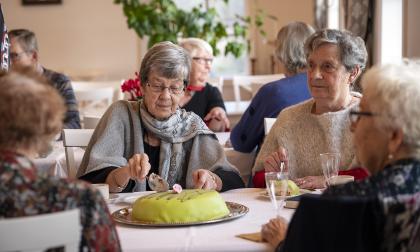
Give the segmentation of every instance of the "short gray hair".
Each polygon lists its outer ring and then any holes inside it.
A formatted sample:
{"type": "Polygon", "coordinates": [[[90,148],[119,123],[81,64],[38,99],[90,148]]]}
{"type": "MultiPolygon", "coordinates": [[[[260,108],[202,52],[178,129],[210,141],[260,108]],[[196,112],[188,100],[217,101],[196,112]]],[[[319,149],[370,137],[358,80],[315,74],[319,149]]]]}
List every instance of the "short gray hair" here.
{"type": "Polygon", "coordinates": [[[306,57],[308,58],[310,54],[321,46],[327,43],[336,45],[339,49],[340,53],[340,58],[341,62],[349,73],[358,65],[362,70],[366,67],[367,57],[367,51],[363,39],[347,31],[343,31],[332,29],[325,29],[318,31],[314,34],[306,41],[305,48],[306,57]]]}
{"type": "Polygon", "coordinates": [[[33,52],[38,52],[38,45],[36,37],[34,32],[31,31],[26,29],[15,29],[8,32],[9,38],[12,39],[12,38],[16,40],[24,50],[24,51],[33,52]]]}
{"type": "Polygon", "coordinates": [[[306,68],[307,63],[305,55],[304,46],[305,42],[315,31],[311,26],[305,23],[301,22],[293,22],[281,28],[277,35],[275,53],[280,62],[281,62],[289,72],[295,74],[301,69],[306,68]]]}
{"type": "Polygon", "coordinates": [[[182,39],[179,43],[179,45],[189,52],[189,53],[191,57],[195,57],[197,55],[197,51],[202,50],[206,51],[208,53],[213,56],[213,49],[209,43],[202,39],[198,38],[184,38],[186,39],[182,39]]]}
{"type": "Polygon", "coordinates": [[[364,98],[369,101],[371,112],[379,115],[373,117],[374,121],[378,128],[389,129],[402,129],[404,135],[403,144],[412,150],[420,149],[420,114],[420,66],[416,65],[387,65],[383,66],[378,66],[368,70],[362,78],[361,83],[364,90],[364,98]]]}
{"type": "Polygon", "coordinates": [[[170,79],[179,79],[184,81],[188,81],[191,64],[191,60],[189,54],[183,48],[168,41],[164,41],[156,44],[149,49],[146,54],[141,64],[140,71],[140,79],[143,86],[147,83],[149,75],[151,71],[156,71],[158,75],[170,79]]]}

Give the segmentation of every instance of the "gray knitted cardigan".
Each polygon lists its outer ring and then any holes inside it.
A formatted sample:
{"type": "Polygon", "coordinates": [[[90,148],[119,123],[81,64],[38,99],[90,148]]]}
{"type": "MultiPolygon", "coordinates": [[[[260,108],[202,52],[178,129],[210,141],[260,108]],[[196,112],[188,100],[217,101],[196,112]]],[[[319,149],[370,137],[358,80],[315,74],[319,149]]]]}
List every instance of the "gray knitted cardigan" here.
{"type": "MultiPolygon", "coordinates": [[[[103,116],[96,128],[90,141],[77,174],[77,178],[90,172],[95,171],[109,167],[121,167],[126,165],[129,159],[135,154],[144,152],[143,141],[143,129],[141,119],[139,115],[139,105],[137,102],[119,101],[113,104],[103,116]]],[[[181,168],[177,170],[175,175],[176,181],[169,181],[170,185],[176,182],[187,187],[185,188],[193,188],[192,173],[198,169],[206,169],[213,171],[220,168],[226,171],[232,171],[239,174],[236,168],[227,161],[223,148],[219,143],[214,134],[199,134],[181,145],[183,149],[183,156],[179,159],[181,168]]],[[[165,156],[161,144],[159,166],[159,173],[161,174],[163,166],[172,161],[171,157],[165,156]]],[[[146,182],[137,180],[134,191],[146,191],[146,182]]]]}

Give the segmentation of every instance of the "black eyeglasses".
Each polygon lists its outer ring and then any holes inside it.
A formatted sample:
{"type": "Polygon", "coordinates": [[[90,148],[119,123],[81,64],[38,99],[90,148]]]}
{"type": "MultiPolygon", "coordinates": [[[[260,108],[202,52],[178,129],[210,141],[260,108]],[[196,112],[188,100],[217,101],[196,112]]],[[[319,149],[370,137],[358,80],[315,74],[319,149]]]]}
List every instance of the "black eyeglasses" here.
{"type": "Polygon", "coordinates": [[[361,116],[374,116],[378,114],[376,114],[371,112],[365,111],[352,110],[349,112],[349,116],[351,123],[355,123],[358,122],[361,116]]]}
{"type": "Polygon", "coordinates": [[[209,64],[211,65],[213,61],[213,58],[197,57],[193,57],[191,58],[200,64],[209,64]]]}

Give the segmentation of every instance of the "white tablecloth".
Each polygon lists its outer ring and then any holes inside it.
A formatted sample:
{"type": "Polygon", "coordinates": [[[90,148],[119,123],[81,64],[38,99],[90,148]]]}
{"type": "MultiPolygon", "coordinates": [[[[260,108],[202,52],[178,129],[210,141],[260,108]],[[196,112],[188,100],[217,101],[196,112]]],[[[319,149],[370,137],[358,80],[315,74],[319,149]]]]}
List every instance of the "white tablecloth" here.
{"type": "MultiPolygon", "coordinates": [[[[123,251],[272,251],[272,249],[267,243],[258,243],[246,240],[235,236],[239,234],[256,232],[260,231],[262,225],[268,222],[269,219],[275,217],[275,212],[270,200],[260,195],[265,189],[248,188],[228,191],[220,194],[225,200],[242,204],[248,207],[249,211],[245,216],[231,221],[213,224],[185,227],[159,228],[149,227],[149,228],[117,224],[117,228],[123,251]]],[[[110,210],[112,212],[129,205],[125,203],[117,203],[108,205],[110,210]]],[[[290,220],[295,210],[288,209],[284,209],[281,215],[288,220],[290,220]]],[[[140,193],[119,194],[117,201],[125,197],[135,195],[143,195],[149,192],[140,193]]]]}

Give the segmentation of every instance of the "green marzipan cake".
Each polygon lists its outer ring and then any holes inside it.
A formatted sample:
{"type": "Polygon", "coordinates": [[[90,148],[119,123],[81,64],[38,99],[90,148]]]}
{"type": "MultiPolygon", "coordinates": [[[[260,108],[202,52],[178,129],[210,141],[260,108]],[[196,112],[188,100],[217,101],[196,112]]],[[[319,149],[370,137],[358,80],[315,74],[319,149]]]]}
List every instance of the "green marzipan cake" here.
{"type": "Polygon", "coordinates": [[[163,224],[168,223],[187,223],[214,220],[225,216],[230,213],[224,201],[217,191],[212,190],[192,189],[187,189],[178,194],[171,191],[156,193],[141,197],[134,202],[133,207],[132,215],[134,219],[147,222],[163,224]]]}

